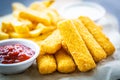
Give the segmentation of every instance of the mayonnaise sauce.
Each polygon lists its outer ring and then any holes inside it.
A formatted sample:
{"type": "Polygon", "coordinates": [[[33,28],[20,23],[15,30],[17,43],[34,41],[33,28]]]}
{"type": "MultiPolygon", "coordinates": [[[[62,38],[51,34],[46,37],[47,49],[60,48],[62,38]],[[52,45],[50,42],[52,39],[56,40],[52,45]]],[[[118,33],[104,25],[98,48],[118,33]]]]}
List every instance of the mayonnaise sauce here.
{"type": "Polygon", "coordinates": [[[76,4],[78,5],[72,5],[65,7],[63,11],[62,12],[62,16],[65,18],[71,19],[72,18],[78,18],[80,16],[87,16],[91,18],[92,20],[96,20],[102,17],[102,15],[105,15],[101,12],[101,8],[100,10],[99,8],[95,6],[84,5],[80,5],[76,4]]]}

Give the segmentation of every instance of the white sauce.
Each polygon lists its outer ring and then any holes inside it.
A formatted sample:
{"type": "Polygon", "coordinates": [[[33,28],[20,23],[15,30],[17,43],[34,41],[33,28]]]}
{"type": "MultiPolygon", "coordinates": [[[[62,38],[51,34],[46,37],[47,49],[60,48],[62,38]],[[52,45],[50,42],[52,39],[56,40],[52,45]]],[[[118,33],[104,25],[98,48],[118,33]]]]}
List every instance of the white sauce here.
{"type": "Polygon", "coordinates": [[[78,18],[80,16],[87,16],[94,20],[95,20],[101,16],[101,13],[99,9],[89,6],[83,6],[85,5],[81,6],[75,6],[66,8],[62,13],[63,17],[68,18],[78,18]]]}

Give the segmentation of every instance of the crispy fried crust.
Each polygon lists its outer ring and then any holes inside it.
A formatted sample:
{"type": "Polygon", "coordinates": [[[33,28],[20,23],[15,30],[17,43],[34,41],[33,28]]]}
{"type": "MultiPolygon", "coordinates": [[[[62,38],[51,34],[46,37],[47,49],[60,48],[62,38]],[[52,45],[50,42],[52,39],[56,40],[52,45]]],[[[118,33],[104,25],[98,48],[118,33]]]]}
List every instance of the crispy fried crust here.
{"type": "Polygon", "coordinates": [[[79,70],[83,72],[90,70],[96,67],[96,65],[93,59],[86,46],[85,43],[81,37],[79,33],[75,27],[75,26],[72,22],[71,20],[65,20],[63,21],[62,21],[58,23],[58,27],[60,31],[62,38],[66,44],[70,53],[72,56],[79,70]]]}
{"type": "Polygon", "coordinates": [[[81,36],[85,42],[90,52],[93,57],[93,59],[96,61],[94,62],[98,62],[107,57],[105,56],[107,55],[105,51],[103,49],[94,38],[92,35],[82,23],[82,22],[76,19],[77,20],[73,20],[74,23],[76,28],[77,28],[78,31],[81,36]]]}
{"type": "Polygon", "coordinates": [[[53,55],[46,54],[44,55],[39,55],[39,57],[37,59],[37,63],[39,72],[42,74],[49,74],[54,72],[55,70],[56,72],[56,68],[57,68],[55,59],[53,55]]]}
{"type": "Polygon", "coordinates": [[[22,10],[19,12],[19,16],[24,19],[27,19],[33,22],[43,23],[43,24],[47,25],[51,25],[51,21],[49,16],[47,14],[38,12],[30,9],[26,9],[28,10],[22,10]]]}
{"type": "Polygon", "coordinates": [[[106,52],[108,56],[113,54],[114,50],[115,52],[115,47],[113,45],[110,41],[105,35],[97,26],[91,19],[87,17],[82,16],[80,17],[79,18],[85,26],[94,37],[96,40],[101,46],[105,51],[106,52]]]}
{"type": "Polygon", "coordinates": [[[76,69],[75,64],[73,60],[71,56],[70,58],[70,54],[69,56],[66,51],[62,48],[60,50],[56,52],[55,56],[57,64],[57,70],[62,73],[69,73],[75,71],[75,67],[76,69]]]}
{"type": "Polygon", "coordinates": [[[50,54],[54,54],[55,52],[61,48],[61,36],[59,32],[59,30],[55,30],[52,34],[45,39],[41,44],[41,50],[46,53],[50,54]]]}

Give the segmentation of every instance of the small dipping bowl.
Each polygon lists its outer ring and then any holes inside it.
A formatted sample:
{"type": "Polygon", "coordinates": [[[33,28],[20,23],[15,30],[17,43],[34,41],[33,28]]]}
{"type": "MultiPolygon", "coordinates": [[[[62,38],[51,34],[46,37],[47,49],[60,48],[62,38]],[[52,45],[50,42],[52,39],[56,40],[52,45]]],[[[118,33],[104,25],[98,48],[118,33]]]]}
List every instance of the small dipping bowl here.
{"type": "Polygon", "coordinates": [[[101,19],[105,14],[106,12],[105,8],[98,4],[94,2],[83,1],[79,2],[81,1],[77,2],[75,2],[69,3],[64,6],[60,8],[59,12],[62,17],[65,18],[70,19],[74,18],[78,18],[80,16],[86,16],[90,17],[93,21],[97,21],[101,19]]]}
{"type": "Polygon", "coordinates": [[[4,40],[0,41],[0,46],[4,46],[8,45],[19,44],[23,45],[31,49],[33,49],[31,50],[35,52],[35,54],[33,56],[26,60],[21,62],[16,63],[6,64],[0,63],[0,73],[5,74],[13,74],[20,73],[24,71],[31,66],[39,54],[40,50],[39,46],[35,43],[29,40],[23,39],[6,39],[8,40],[4,40]]]}

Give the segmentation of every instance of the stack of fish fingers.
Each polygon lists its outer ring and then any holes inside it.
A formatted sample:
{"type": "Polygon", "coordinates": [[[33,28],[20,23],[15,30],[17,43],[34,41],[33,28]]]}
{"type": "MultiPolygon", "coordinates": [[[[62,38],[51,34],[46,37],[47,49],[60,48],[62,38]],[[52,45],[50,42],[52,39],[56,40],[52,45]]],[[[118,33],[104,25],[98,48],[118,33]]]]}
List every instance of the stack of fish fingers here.
{"type": "MultiPolygon", "coordinates": [[[[49,54],[49,56],[53,55],[55,57],[51,57],[57,62],[53,62],[55,67],[51,67],[55,69],[48,69],[46,70],[50,70],[52,74],[56,70],[62,73],[70,73],[75,71],[76,69],[76,67],[79,71],[84,72],[91,70],[95,68],[97,63],[102,60],[113,54],[115,50],[115,48],[114,46],[110,41],[105,35],[92,20],[87,17],[83,16],[82,16],[77,19],[61,20],[63,21],[58,22],[57,29],[57,30],[50,35],[53,35],[50,40],[54,40],[54,38],[57,43],[53,42],[55,41],[50,41],[47,39],[49,42],[46,45],[52,44],[53,45],[48,48],[52,50],[53,48],[54,47],[55,50],[48,52],[45,50],[41,47],[43,55],[46,56],[43,54],[49,54]],[[55,38],[54,36],[58,37],[60,38],[55,38]],[[58,46],[54,46],[55,45],[59,45],[58,46]],[[56,33],[57,35],[57,36],[55,35],[56,33]],[[61,42],[61,47],[60,45],[61,42]]],[[[49,68],[52,66],[54,66],[48,61],[47,65],[43,68],[49,68]]],[[[41,65],[39,64],[40,62],[38,57],[38,67],[40,69],[39,67],[43,65],[42,63],[41,65]]],[[[45,72],[44,73],[44,74],[48,74],[49,71],[45,72]]],[[[46,40],[43,40],[43,44],[45,42],[46,40]]],[[[44,44],[41,45],[44,46],[44,44]]]]}

